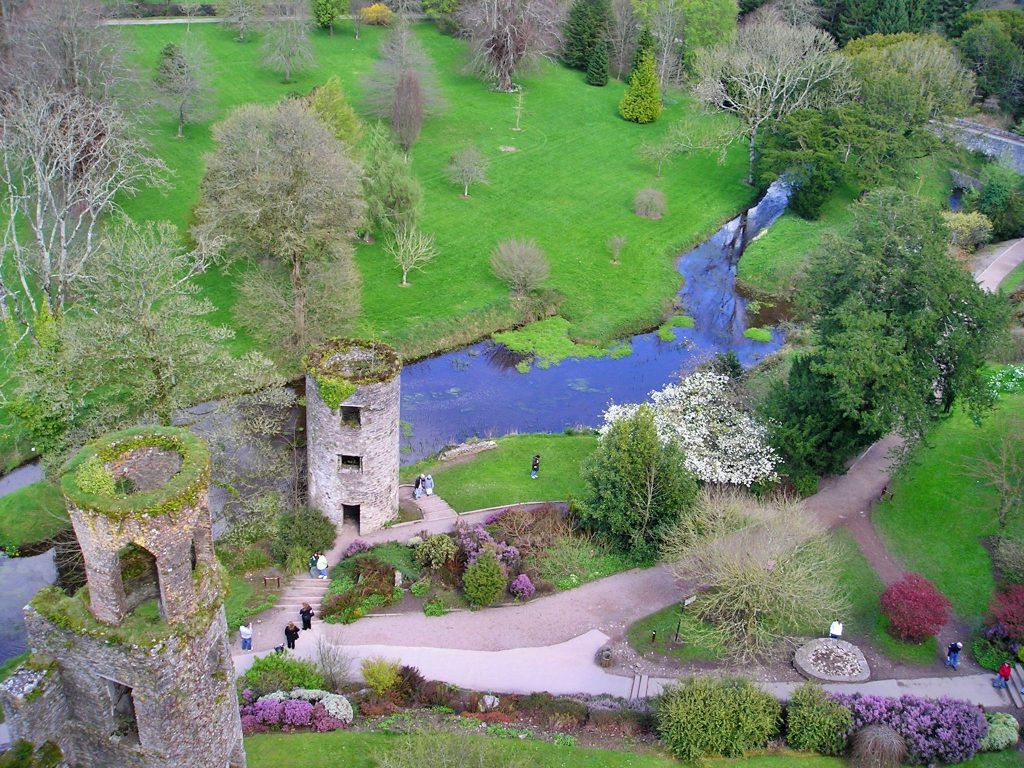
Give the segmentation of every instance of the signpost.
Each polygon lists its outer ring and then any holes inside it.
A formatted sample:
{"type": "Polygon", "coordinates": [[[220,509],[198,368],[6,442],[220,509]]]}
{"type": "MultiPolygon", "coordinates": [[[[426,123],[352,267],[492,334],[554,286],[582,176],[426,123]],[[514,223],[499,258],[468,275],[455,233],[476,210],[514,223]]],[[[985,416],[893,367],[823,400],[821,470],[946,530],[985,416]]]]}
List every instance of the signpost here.
{"type": "Polygon", "coordinates": [[[685,598],[680,605],[680,613],[674,638],[674,642],[678,644],[679,642],[679,635],[681,627],[682,616],[686,607],[694,603],[697,599],[697,595],[692,595],[685,598]]]}

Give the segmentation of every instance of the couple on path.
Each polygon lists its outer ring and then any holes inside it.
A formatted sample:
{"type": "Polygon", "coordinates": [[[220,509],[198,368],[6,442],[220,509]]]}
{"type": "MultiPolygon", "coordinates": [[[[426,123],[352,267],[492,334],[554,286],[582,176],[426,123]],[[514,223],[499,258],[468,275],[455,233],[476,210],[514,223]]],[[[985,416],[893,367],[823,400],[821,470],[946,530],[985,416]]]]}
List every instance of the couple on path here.
{"type": "Polygon", "coordinates": [[[327,579],[327,573],[329,565],[326,556],[320,552],[315,552],[310,557],[308,562],[309,572],[311,577],[315,577],[321,579],[327,579]]]}
{"type": "Polygon", "coordinates": [[[433,495],[434,491],[434,483],[432,475],[425,475],[421,474],[415,479],[413,494],[414,499],[418,500],[424,493],[428,496],[433,495]]]}

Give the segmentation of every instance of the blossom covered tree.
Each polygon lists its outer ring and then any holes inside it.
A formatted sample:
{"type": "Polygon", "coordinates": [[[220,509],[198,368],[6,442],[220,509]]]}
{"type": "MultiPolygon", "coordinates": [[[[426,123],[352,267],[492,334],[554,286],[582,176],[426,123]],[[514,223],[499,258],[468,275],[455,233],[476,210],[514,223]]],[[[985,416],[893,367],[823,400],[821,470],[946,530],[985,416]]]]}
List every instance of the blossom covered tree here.
{"type": "MultiPolygon", "coordinates": [[[[675,441],[684,451],[686,468],[702,482],[750,486],[755,483],[776,478],[775,468],[781,460],[768,442],[766,426],[760,423],[740,406],[731,388],[729,377],[710,370],[698,370],[674,384],[649,394],[659,438],[664,442],[675,441]]],[[[640,408],[640,404],[613,404],[603,413],[604,423],[600,431],[603,436],[621,419],[630,418],[640,408]]]]}

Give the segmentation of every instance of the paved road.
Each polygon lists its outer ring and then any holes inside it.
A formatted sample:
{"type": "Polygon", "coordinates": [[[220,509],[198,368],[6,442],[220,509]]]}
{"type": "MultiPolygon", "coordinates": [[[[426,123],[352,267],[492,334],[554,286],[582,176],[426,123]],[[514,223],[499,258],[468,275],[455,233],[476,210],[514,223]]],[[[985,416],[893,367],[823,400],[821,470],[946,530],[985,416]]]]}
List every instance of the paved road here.
{"type": "Polygon", "coordinates": [[[995,292],[1003,280],[1019,265],[1024,262],[1024,238],[993,245],[979,253],[975,275],[978,283],[987,291],[995,292]]]}

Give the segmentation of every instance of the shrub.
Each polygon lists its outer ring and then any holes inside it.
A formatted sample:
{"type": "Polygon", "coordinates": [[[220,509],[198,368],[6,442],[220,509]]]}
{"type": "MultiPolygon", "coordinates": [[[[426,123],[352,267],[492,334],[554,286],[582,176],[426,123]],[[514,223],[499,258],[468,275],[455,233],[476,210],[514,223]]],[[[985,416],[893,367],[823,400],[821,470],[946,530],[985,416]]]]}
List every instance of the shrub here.
{"type": "Polygon", "coordinates": [[[384,696],[397,688],[400,682],[400,666],[399,662],[379,657],[371,657],[363,660],[361,667],[362,674],[367,685],[377,696],[384,696]]]}
{"type": "Polygon", "coordinates": [[[516,577],[509,586],[509,590],[512,595],[518,599],[522,600],[526,600],[535,594],[536,590],[530,578],[527,574],[523,573],[516,577]]]}
{"type": "Polygon", "coordinates": [[[820,686],[807,682],[795,691],[786,708],[786,741],[791,748],[802,751],[811,751],[830,756],[841,756],[846,749],[848,736],[853,720],[850,711],[824,692],[820,686]]]}
{"type": "Polygon", "coordinates": [[[589,708],[586,704],[572,699],[556,698],[545,692],[526,695],[518,701],[518,709],[529,715],[543,727],[550,730],[574,730],[580,728],[587,722],[589,714],[589,708]]]}
{"type": "Polygon", "coordinates": [[[1013,746],[1017,743],[1019,735],[1019,726],[1016,719],[1009,713],[986,713],[985,717],[988,724],[988,730],[979,745],[979,750],[984,752],[991,751],[1000,751],[1013,746]]]}
{"type": "Polygon", "coordinates": [[[1004,644],[992,640],[987,638],[981,637],[974,640],[971,645],[971,651],[974,658],[977,663],[984,668],[993,671],[998,670],[1002,663],[1007,657],[1008,651],[1004,644]]]}
{"type": "Polygon", "coordinates": [[[395,692],[405,703],[413,703],[419,699],[422,689],[426,682],[425,678],[416,667],[403,665],[399,669],[399,682],[395,688],[395,692]]]}
{"type": "Polygon", "coordinates": [[[292,699],[283,702],[281,724],[285,726],[296,727],[308,727],[311,722],[313,708],[312,704],[306,701],[292,699]]]}
{"type": "Polygon", "coordinates": [[[1024,540],[1002,538],[996,545],[994,553],[994,561],[1003,580],[1010,583],[1019,584],[1024,583],[1024,540]]]}
{"type": "Polygon", "coordinates": [[[606,86],[609,80],[607,47],[602,41],[595,46],[586,70],[586,83],[593,86],[600,87],[606,86]]]}
{"type": "Polygon", "coordinates": [[[657,220],[663,217],[666,211],[666,205],[665,198],[662,192],[656,189],[650,188],[646,188],[638,191],[634,200],[634,212],[640,217],[657,220]]]}
{"type": "Polygon", "coordinates": [[[655,70],[654,54],[650,51],[644,51],[629,80],[629,86],[619,105],[620,116],[629,121],[639,123],[652,123],[660,116],[662,109],[660,90],[655,70]]]}
{"type": "Polygon", "coordinates": [[[680,760],[696,760],[706,755],[739,756],[746,750],[763,747],[778,733],[781,716],[781,707],[774,697],[754,687],[749,681],[738,679],[691,678],[679,686],[669,687],[656,702],[656,720],[659,734],[672,754],[680,760]]]}
{"type": "Polygon", "coordinates": [[[949,601],[941,594],[929,580],[917,573],[908,573],[899,581],[889,586],[883,593],[880,599],[882,612],[890,621],[890,631],[897,637],[908,642],[921,642],[927,638],[935,635],[948,620],[950,607],[949,601]]]}
{"type": "Polygon", "coordinates": [[[336,730],[345,726],[345,722],[330,715],[323,703],[318,703],[313,706],[311,717],[311,726],[313,730],[320,733],[336,730]]]}
{"type": "Polygon", "coordinates": [[[912,696],[893,698],[874,696],[832,694],[834,698],[848,708],[853,716],[853,728],[856,732],[869,725],[885,725],[891,727],[904,739],[912,762],[924,764],[938,762],[953,764],[969,760],[978,749],[986,724],[983,713],[972,703],[945,697],[933,700],[912,696]]]}
{"type": "Polygon", "coordinates": [[[360,19],[364,24],[382,26],[388,26],[393,22],[394,13],[388,6],[381,2],[377,2],[359,10],[360,19]]]}
{"type": "Polygon", "coordinates": [[[334,523],[318,510],[304,508],[282,515],[279,520],[277,534],[273,544],[273,555],[278,562],[284,563],[290,551],[300,546],[304,551],[307,559],[312,552],[329,550],[334,543],[336,532],[334,523]]]}
{"type": "Polygon", "coordinates": [[[241,689],[250,689],[255,697],[259,697],[275,691],[300,688],[323,689],[325,682],[312,663],[284,654],[274,653],[255,659],[250,667],[242,676],[239,683],[241,689]]]}
{"type": "Polygon", "coordinates": [[[76,473],[76,481],[80,490],[89,494],[108,496],[114,496],[116,492],[116,485],[112,473],[98,456],[92,455],[83,462],[76,473]]]}
{"type": "Polygon", "coordinates": [[[454,540],[446,534],[438,534],[429,536],[415,548],[415,557],[418,563],[435,570],[441,568],[457,554],[458,548],[454,540]]]}
{"type": "Polygon", "coordinates": [[[509,239],[501,242],[497,245],[491,256],[491,268],[496,277],[506,283],[515,295],[522,296],[539,288],[549,275],[550,266],[540,247],[532,240],[509,239]]]}
{"type": "Polygon", "coordinates": [[[1007,639],[1012,643],[1024,643],[1024,585],[1014,585],[997,592],[990,605],[990,610],[996,620],[1001,624],[1007,639]]]}
{"type": "Polygon", "coordinates": [[[897,768],[906,760],[907,746],[904,739],[891,727],[884,725],[869,725],[856,732],[852,737],[851,764],[854,768],[897,768]]]}
{"type": "Polygon", "coordinates": [[[494,603],[506,589],[506,578],[496,557],[492,552],[487,551],[467,568],[463,576],[463,588],[468,600],[475,606],[485,606],[494,603]]]}
{"type": "Polygon", "coordinates": [[[343,559],[351,557],[361,553],[369,551],[371,549],[371,545],[364,540],[357,538],[345,549],[342,555],[343,559]]]}
{"type": "Polygon", "coordinates": [[[978,247],[986,244],[992,239],[992,222],[985,214],[975,211],[949,211],[941,214],[944,221],[950,232],[950,241],[952,245],[968,253],[974,252],[978,247]]]}
{"type": "Polygon", "coordinates": [[[439,617],[445,615],[448,611],[444,601],[440,599],[436,598],[425,603],[423,607],[424,614],[429,617],[439,617]]]}
{"type": "Polygon", "coordinates": [[[431,582],[429,578],[424,578],[411,585],[410,592],[414,597],[421,598],[425,597],[430,590],[431,582]]]}

